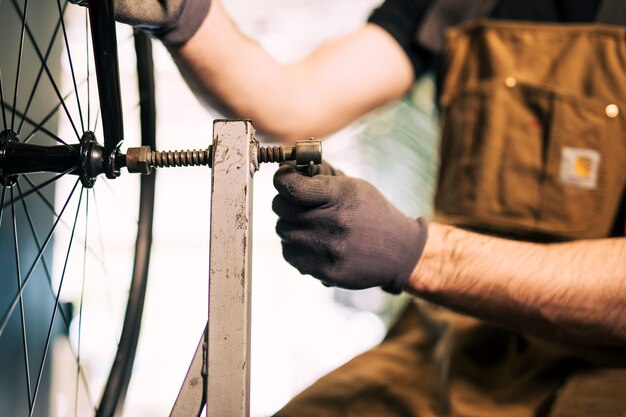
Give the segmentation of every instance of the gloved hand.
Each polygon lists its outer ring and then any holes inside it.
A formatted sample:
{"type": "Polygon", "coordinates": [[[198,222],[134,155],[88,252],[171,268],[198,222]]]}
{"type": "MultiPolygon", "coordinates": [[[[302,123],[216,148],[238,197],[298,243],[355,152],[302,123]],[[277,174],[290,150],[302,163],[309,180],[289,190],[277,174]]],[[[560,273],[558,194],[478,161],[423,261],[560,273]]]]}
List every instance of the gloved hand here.
{"type": "Polygon", "coordinates": [[[274,177],[274,185],[279,194],[273,199],[273,210],[279,217],[276,230],[282,241],[283,257],[302,273],[312,275],[328,285],[334,285],[349,289],[362,289],[379,286],[388,292],[396,294],[401,292],[421,255],[427,238],[427,222],[422,219],[413,220],[400,212],[377,190],[366,181],[342,175],[324,163],[318,175],[310,177],[289,165],[280,166],[274,177]]]}
{"type": "Polygon", "coordinates": [[[143,29],[162,41],[165,45],[181,45],[191,38],[199,28],[206,17],[210,8],[211,0],[114,0],[114,10],[116,20],[143,29]]]}

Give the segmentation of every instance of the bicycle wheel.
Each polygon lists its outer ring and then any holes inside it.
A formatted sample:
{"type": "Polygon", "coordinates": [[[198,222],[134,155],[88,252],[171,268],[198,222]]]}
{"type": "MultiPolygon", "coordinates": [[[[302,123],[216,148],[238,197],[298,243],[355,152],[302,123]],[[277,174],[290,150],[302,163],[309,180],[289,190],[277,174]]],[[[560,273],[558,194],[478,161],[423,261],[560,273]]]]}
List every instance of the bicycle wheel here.
{"type": "MultiPolygon", "coordinates": [[[[118,176],[115,157],[124,158],[118,149],[124,134],[154,148],[155,132],[155,111],[150,41],[144,34],[135,34],[137,66],[122,66],[122,83],[127,77],[140,88],[118,85],[115,31],[109,1],[95,2],[91,10],[59,0],[0,0],[0,52],[0,230],[0,415],[13,416],[86,415],[113,416],[119,413],[125,396],[136,349],[146,287],[152,232],[152,214],[155,176],[118,176]],[[124,133],[122,120],[128,123],[124,133]]],[[[119,36],[120,52],[133,48],[132,33],[119,36]]]]}

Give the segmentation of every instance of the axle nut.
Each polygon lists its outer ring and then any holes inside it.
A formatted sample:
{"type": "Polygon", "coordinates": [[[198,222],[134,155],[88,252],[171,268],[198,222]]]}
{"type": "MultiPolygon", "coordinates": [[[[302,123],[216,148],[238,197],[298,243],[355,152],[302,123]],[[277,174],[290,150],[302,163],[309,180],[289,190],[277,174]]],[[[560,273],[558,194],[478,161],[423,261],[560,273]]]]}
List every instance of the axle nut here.
{"type": "Polygon", "coordinates": [[[138,147],[128,148],[126,156],[126,163],[128,172],[133,173],[139,173],[143,175],[149,175],[152,171],[152,152],[150,146],[144,146],[138,147]]]}

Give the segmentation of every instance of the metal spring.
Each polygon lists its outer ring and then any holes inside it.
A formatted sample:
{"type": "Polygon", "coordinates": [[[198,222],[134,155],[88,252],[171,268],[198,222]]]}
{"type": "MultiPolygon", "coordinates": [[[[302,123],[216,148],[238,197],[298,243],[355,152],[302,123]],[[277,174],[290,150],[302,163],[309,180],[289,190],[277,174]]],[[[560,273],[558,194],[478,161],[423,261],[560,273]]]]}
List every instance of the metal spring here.
{"type": "Polygon", "coordinates": [[[283,147],[279,146],[269,146],[265,147],[259,147],[258,154],[258,158],[260,163],[273,163],[275,162],[280,163],[285,162],[285,152],[283,147]]]}
{"type": "Polygon", "coordinates": [[[200,166],[205,165],[212,166],[211,147],[210,145],[209,149],[203,150],[179,151],[151,151],[151,166],[156,167],[171,167],[194,166],[200,166]]]}

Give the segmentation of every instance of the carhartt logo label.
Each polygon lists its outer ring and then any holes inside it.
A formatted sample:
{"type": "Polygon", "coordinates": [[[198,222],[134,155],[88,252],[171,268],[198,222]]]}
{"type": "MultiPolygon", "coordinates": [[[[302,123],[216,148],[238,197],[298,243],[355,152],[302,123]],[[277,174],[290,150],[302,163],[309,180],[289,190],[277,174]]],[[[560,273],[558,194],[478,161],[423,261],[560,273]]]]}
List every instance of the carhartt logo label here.
{"type": "Polygon", "coordinates": [[[595,189],[597,186],[598,174],[600,162],[600,154],[597,150],[569,147],[562,147],[561,162],[559,176],[559,181],[564,185],[573,186],[588,189],[595,189]]]}

